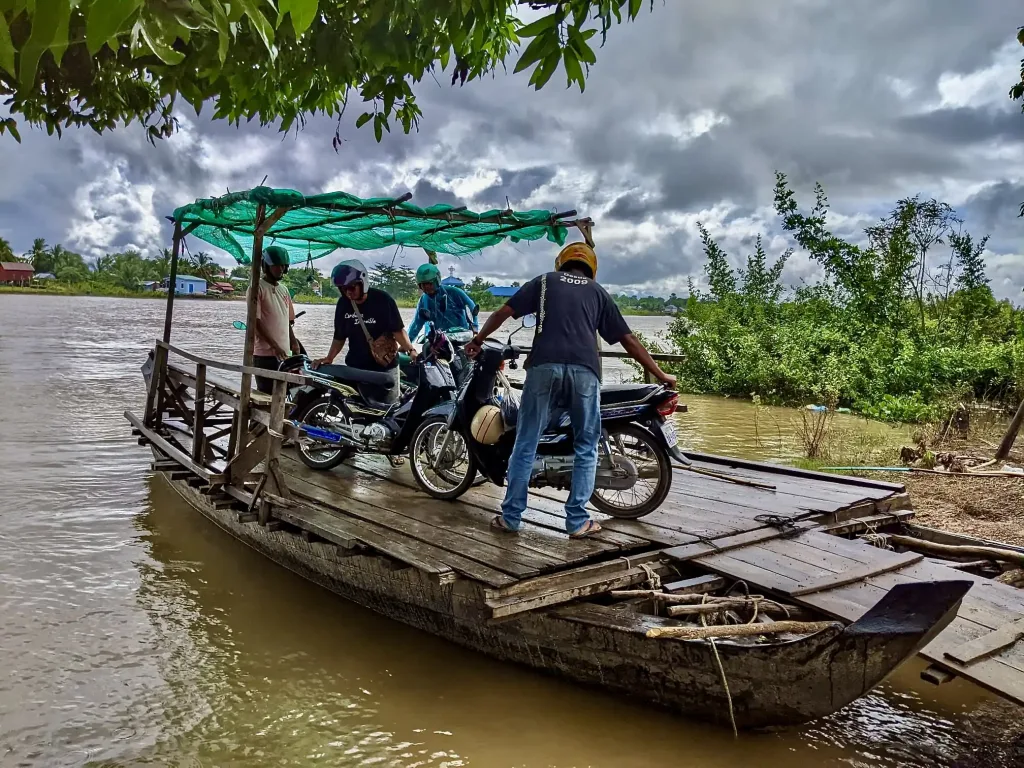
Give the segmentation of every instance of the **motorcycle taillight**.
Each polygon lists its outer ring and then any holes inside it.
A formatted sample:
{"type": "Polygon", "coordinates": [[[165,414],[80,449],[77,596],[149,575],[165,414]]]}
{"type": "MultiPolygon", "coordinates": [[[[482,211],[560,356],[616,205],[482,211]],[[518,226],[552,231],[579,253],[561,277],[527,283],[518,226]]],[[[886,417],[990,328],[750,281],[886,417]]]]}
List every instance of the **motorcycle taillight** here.
{"type": "Polygon", "coordinates": [[[668,417],[674,414],[676,410],[678,402],[678,394],[673,393],[672,396],[657,406],[657,412],[664,417],[668,417]]]}

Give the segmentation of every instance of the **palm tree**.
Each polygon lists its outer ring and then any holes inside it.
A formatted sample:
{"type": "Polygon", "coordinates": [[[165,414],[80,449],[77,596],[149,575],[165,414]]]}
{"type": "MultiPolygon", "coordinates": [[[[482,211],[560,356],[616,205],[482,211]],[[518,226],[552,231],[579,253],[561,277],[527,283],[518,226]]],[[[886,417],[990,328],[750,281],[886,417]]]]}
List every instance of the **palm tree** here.
{"type": "Polygon", "coordinates": [[[209,254],[200,251],[189,259],[189,269],[194,272],[195,276],[203,278],[208,282],[212,282],[215,277],[220,273],[220,266],[209,254]]]}
{"type": "Polygon", "coordinates": [[[44,238],[35,238],[31,250],[25,254],[25,258],[32,263],[36,273],[55,272],[54,260],[44,238]]]}
{"type": "Polygon", "coordinates": [[[172,252],[170,248],[165,248],[160,251],[158,256],[149,260],[154,279],[161,280],[169,277],[172,258],[172,252]]]}
{"type": "Polygon", "coordinates": [[[147,276],[146,271],[146,266],[141,258],[125,258],[120,260],[113,270],[112,275],[116,283],[127,290],[136,291],[140,290],[143,282],[147,276]]]}
{"type": "Polygon", "coordinates": [[[72,283],[81,282],[87,280],[89,276],[89,269],[81,255],[65,249],[62,245],[58,244],[51,247],[48,252],[51,259],[52,271],[61,282],[72,283]]]}
{"type": "Polygon", "coordinates": [[[12,249],[9,241],[4,238],[0,237],[0,261],[15,262],[21,261],[21,258],[15,255],[12,249]]]}

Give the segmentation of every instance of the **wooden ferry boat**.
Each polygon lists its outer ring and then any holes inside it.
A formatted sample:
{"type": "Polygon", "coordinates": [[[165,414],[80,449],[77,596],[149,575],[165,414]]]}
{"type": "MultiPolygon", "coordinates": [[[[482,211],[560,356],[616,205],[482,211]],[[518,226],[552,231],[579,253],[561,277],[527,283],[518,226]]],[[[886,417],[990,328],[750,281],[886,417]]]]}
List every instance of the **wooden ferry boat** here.
{"type": "MultiPolygon", "coordinates": [[[[659,510],[639,520],[602,520],[604,530],[592,538],[571,541],[564,533],[559,493],[532,494],[524,531],[512,537],[488,527],[502,489],[482,484],[452,503],[430,499],[416,489],[407,470],[360,456],[327,473],[308,469],[283,448],[283,440],[300,436],[285,417],[288,386],[304,383],[299,374],[259,371],[275,382],[272,397],[251,391],[252,367],[207,359],[169,344],[173,298],[169,294],[166,331],[145,368],[148,395],[144,414],[125,413],[141,443],[153,452],[153,466],[200,514],[272,560],[354,602],[482,653],[616,691],[692,716],[744,727],[788,725],[828,715],[871,690],[910,656],[920,652],[948,676],[964,675],[1019,702],[1024,699],[1024,675],[1014,646],[972,656],[963,646],[985,644],[1003,624],[1024,617],[1024,603],[1011,591],[994,594],[981,577],[924,562],[920,554],[892,552],[842,538],[887,524],[900,525],[913,516],[903,486],[696,454],[692,468],[677,469],[668,499],[659,510]]],[[[405,201],[361,201],[346,195],[305,198],[286,191],[258,189],[188,206],[175,213],[174,255],[188,231],[223,246],[226,237],[258,254],[264,237],[286,243],[316,234],[317,242],[349,244],[344,233],[409,238],[416,226],[456,233],[463,226],[479,240],[485,223],[496,237],[578,227],[589,237],[589,221],[552,217],[545,222],[505,211],[489,215],[408,206],[405,201]],[[347,228],[332,240],[326,220],[347,228]]],[[[259,259],[253,260],[248,329],[252,323],[259,259]]],[[[251,361],[252,333],[246,339],[246,362],[251,361]]]]}

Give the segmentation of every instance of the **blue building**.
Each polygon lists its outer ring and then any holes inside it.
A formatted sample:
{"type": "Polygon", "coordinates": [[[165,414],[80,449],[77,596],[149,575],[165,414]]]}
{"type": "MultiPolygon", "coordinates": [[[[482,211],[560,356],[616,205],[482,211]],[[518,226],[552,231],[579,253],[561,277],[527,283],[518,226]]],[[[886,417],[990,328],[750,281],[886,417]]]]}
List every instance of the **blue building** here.
{"type": "Polygon", "coordinates": [[[511,286],[495,286],[488,289],[488,292],[493,296],[500,298],[509,298],[519,291],[519,287],[511,286]]]}
{"type": "Polygon", "coordinates": [[[178,275],[176,279],[175,292],[180,295],[205,294],[207,284],[205,279],[198,277],[186,275],[178,275]]]}
{"type": "Polygon", "coordinates": [[[442,286],[464,288],[465,284],[462,280],[454,275],[455,267],[449,267],[449,276],[445,278],[441,281],[442,286]]]}

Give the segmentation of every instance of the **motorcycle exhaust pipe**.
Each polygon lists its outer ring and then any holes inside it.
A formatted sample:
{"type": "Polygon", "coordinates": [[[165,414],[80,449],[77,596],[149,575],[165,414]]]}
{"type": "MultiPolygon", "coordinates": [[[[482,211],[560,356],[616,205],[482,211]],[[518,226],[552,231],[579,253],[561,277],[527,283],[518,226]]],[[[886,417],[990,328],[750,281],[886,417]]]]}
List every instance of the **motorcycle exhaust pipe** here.
{"type": "Polygon", "coordinates": [[[338,446],[343,444],[349,446],[359,448],[364,446],[347,435],[318,427],[311,426],[293,420],[291,423],[301,432],[317,442],[338,446]]]}

